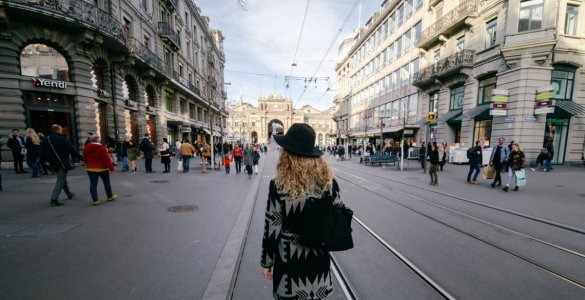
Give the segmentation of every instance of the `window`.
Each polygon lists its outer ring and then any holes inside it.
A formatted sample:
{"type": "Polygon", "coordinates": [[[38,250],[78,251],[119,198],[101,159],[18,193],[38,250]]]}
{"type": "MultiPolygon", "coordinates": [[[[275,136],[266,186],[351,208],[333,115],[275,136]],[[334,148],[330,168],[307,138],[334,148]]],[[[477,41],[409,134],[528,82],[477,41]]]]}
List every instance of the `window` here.
{"type": "Polygon", "coordinates": [[[411,34],[411,30],[409,29],[403,36],[403,44],[404,42],[403,50],[403,54],[407,54],[410,50],[412,46],[411,34]]]}
{"type": "Polygon", "coordinates": [[[148,50],[152,49],[150,47],[150,38],[149,36],[145,34],[143,38],[144,38],[144,44],[145,48],[150,49],[148,50]]]}
{"type": "Polygon", "coordinates": [[[417,93],[409,96],[408,109],[407,117],[409,118],[413,118],[416,117],[418,104],[418,93],[417,93]]]}
{"type": "Polygon", "coordinates": [[[572,100],[572,92],[574,84],[574,79],[575,69],[571,67],[567,66],[554,66],[551,79],[551,84],[554,88],[554,98],[560,100],[572,100]]]}
{"type": "Polygon", "coordinates": [[[51,47],[44,44],[29,44],[21,51],[20,56],[21,75],[28,76],[65,81],[69,81],[69,74],[68,65],[64,57],[58,51],[51,47]]]}
{"type": "Polygon", "coordinates": [[[401,86],[403,87],[408,85],[410,81],[409,66],[409,64],[407,64],[402,67],[402,79],[401,86]]]}
{"type": "Polygon", "coordinates": [[[421,31],[421,25],[422,27],[420,20],[418,23],[414,25],[413,36],[412,41],[413,39],[413,43],[418,43],[419,37],[420,39],[421,31]]]}
{"type": "Polygon", "coordinates": [[[416,8],[415,6],[416,11],[419,11],[423,6],[424,0],[415,0],[416,4],[416,8]]]}
{"type": "Polygon", "coordinates": [[[486,39],[485,44],[486,48],[492,47],[496,44],[497,26],[497,18],[490,21],[486,24],[486,39]]]}
{"type": "Polygon", "coordinates": [[[465,37],[464,35],[457,39],[456,50],[458,52],[464,50],[465,42],[465,37]]]}
{"type": "Polygon", "coordinates": [[[567,8],[565,18],[565,34],[570,35],[576,35],[577,33],[577,23],[579,6],[570,4],[567,4],[567,8]]]}
{"type": "Polygon", "coordinates": [[[107,89],[106,83],[105,80],[105,65],[102,63],[94,63],[92,66],[92,71],[91,69],[90,73],[92,76],[91,80],[92,82],[92,86],[97,89],[98,88],[105,90],[107,89]]]}
{"type": "Polygon", "coordinates": [[[410,75],[411,75],[409,83],[413,84],[412,83],[415,77],[417,77],[419,72],[419,58],[416,58],[416,59],[410,62],[410,75]]]}
{"type": "Polygon", "coordinates": [[[519,20],[518,31],[521,32],[534,30],[541,29],[542,25],[543,13],[543,0],[529,0],[527,1],[522,1],[520,5],[519,20]]]}
{"type": "Polygon", "coordinates": [[[486,103],[491,102],[492,90],[496,88],[496,80],[497,82],[496,76],[492,76],[479,80],[478,100],[478,104],[482,104],[486,103]]]}
{"type": "Polygon", "coordinates": [[[403,16],[404,18],[403,9],[403,4],[402,4],[397,8],[396,13],[396,18],[397,22],[396,27],[399,28],[403,23],[403,16]]]}
{"type": "Polygon", "coordinates": [[[398,59],[401,57],[402,51],[401,53],[402,45],[402,37],[401,37],[394,43],[395,47],[395,58],[398,59]]]}
{"type": "Polygon", "coordinates": [[[409,19],[412,15],[413,0],[406,0],[404,3],[405,6],[404,11],[405,16],[405,20],[409,19]]]}
{"type": "Polygon", "coordinates": [[[475,142],[479,140],[487,140],[487,141],[491,140],[492,122],[492,120],[482,120],[480,121],[476,121],[475,124],[475,130],[473,145],[475,145],[475,142]]]}
{"type": "Polygon", "coordinates": [[[180,109],[179,113],[182,114],[186,114],[187,112],[186,110],[187,104],[185,99],[180,99],[180,109]]]}
{"type": "Polygon", "coordinates": [[[429,101],[428,112],[437,112],[439,96],[439,92],[438,91],[430,94],[429,95],[429,101]]]}
{"type": "Polygon", "coordinates": [[[465,87],[462,83],[461,85],[458,85],[451,88],[450,105],[450,110],[462,109],[463,108],[464,100],[465,87]]]}
{"type": "Polygon", "coordinates": [[[171,112],[173,112],[174,101],[173,98],[173,94],[166,92],[165,101],[165,110],[171,112]]]}
{"type": "Polygon", "coordinates": [[[193,103],[189,103],[189,116],[191,119],[195,119],[196,118],[196,114],[195,105],[193,103]]]}
{"type": "Polygon", "coordinates": [[[396,71],[395,70],[392,74],[392,84],[393,90],[397,90],[399,88],[398,77],[398,72],[396,71]]]}

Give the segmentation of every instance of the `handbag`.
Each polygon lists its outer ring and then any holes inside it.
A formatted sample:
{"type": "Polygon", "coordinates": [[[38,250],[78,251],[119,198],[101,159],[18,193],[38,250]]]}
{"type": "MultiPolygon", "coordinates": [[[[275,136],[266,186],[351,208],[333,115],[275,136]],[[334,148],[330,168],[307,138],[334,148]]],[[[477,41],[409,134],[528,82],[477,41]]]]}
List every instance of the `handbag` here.
{"type": "Polygon", "coordinates": [[[494,179],[495,177],[495,168],[492,166],[486,166],[483,171],[483,175],[484,179],[494,179]]]}
{"type": "Polygon", "coordinates": [[[343,251],[353,248],[353,244],[351,222],[353,214],[352,210],[344,205],[333,205],[334,198],[327,191],[325,195],[322,199],[314,198],[308,198],[304,205],[301,216],[301,226],[299,243],[306,247],[331,251],[343,251]]]}
{"type": "Polygon", "coordinates": [[[516,176],[516,185],[520,187],[521,186],[525,186],[526,184],[526,180],[525,171],[524,169],[520,169],[522,170],[514,171],[515,178],[516,176]]]}
{"type": "Polygon", "coordinates": [[[27,153],[27,148],[23,147],[21,149],[21,155],[26,155],[27,153]]]}
{"type": "Polygon", "coordinates": [[[71,159],[67,159],[65,164],[58,154],[55,149],[49,137],[47,137],[47,139],[55,155],[61,164],[64,170],[67,171],[73,170],[75,167],[75,165],[71,159]]]}

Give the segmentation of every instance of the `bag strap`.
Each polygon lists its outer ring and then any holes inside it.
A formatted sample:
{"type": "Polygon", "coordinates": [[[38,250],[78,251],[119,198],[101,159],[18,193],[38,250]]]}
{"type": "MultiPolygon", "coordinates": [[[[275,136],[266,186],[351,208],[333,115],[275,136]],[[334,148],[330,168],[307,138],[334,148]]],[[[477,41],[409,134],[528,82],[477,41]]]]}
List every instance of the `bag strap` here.
{"type": "Polygon", "coordinates": [[[66,170],[65,166],[63,162],[58,154],[55,149],[50,139],[50,137],[47,137],[47,139],[54,153],[58,159],[62,166],[64,170],[66,170]]]}

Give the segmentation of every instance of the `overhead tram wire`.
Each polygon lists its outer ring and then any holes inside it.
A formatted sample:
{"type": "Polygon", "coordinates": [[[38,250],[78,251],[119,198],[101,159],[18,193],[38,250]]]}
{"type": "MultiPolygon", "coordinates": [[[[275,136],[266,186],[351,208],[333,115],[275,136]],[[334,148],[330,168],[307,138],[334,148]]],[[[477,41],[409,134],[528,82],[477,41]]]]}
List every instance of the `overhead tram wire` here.
{"type": "MultiPolygon", "coordinates": [[[[343,23],[340,28],[339,28],[328,49],[325,53],[323,57],[320,61],[312,76],[311,77],[315,76],[325,60],[327,56],[331,50],[333,48],[343,29],[348,22],[351,16],[352,16],[355,9],[361,1],[362,0],[356,0],[350,10],[343,23]]],[[[297,105],[300,101],[304,95],[306,91],[306,88],[305,88],[293,106],[293,107],[297,105]]]]}
{"type": "Polygon", "coordinates": [[[306,23],[306,18],[308,14],[308,10],[310,5],[311,0],[308,0],[307,3],[305,10],[303,19],[302,23],[301,28],[297,42],[296,49],[294,54],[293,59],[290,70],[289,77],[291,77],[292,76],[293,68],[295,65],[298,52],[300,45],[301,40],[303,31],[304,31],[304,27],[306,23]]]}

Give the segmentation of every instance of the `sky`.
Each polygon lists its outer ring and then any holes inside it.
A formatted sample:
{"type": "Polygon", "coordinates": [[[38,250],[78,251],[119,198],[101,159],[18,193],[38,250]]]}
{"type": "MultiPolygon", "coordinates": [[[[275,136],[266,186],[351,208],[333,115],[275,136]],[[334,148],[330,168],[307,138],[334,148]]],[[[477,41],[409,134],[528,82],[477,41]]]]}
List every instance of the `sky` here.
{"type": "Polygon", "coordinates": [[[267,97],[275,93],[292,100],[295,108],[310,105],[320,110],[325,110],[333,106],[335,94],[335,64],[338,58],[338,48],[342,40],[349,36],[357,28],[361,21],[362,26],[373,13],[377,11],[382,0],[363,0],[361,5],[357,5],[346,24],[342,26],[357,0],[248,0],[245,10],[239,5],[237,0],[201,0],[195,2],[201,9],[201,14],[210,18],[210,27],[221,30],[225,38],[224,47],[226,61],[224,74],[228,96],[228,104],[231,105],[240,99],[257,106],[257,100],[261,97],[267,97]],[[327,52],[340,29],[342,29],[331,50],[327,52]],[[305,83],[305,79],[316,78],[320,79],[305,83]],[[296,79],[286,81],[285,78],[291,75],[296,79]],[[293,61],[298,66],[292,67],[293,61]]]}

